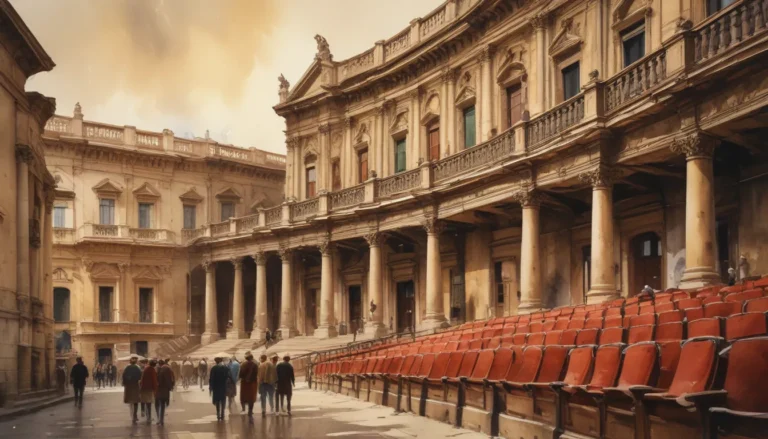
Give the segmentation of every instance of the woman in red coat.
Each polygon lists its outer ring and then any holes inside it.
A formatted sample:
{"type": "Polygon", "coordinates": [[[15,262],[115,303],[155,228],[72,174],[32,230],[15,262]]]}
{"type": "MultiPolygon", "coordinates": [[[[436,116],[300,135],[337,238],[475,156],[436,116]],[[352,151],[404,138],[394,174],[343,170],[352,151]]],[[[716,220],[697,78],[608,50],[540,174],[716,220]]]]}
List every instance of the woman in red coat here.
{"type": "Polygon", "coordinates": [[[147,424],[151,424],[152,403],[155,398],[155,394],[159,388],[157,373],[155,367],[158,363],[154,360],[151,360],[148,367],[144,367],[139,385],[140,389],[140,397],[141,403],[147,418],[147,424]]]}

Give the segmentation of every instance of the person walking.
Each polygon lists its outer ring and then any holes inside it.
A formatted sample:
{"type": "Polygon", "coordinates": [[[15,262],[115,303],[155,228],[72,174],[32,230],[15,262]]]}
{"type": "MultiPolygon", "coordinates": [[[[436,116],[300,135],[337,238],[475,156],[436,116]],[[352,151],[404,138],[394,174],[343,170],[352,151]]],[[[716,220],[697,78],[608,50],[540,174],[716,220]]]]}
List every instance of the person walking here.
{"type": "Polygon", "coordinates": [[[184,389],[188,389],[191,381],[193,377],[195,368],[192,362],[188,356],[183,362],[181,367],[182,373],[182,384],[184,389]]]}
{"type": "Polygon", "coordinates": [[[170,367],[173,373],[174,377],[174,391],[177,380],[182,380],[181,367],[177,360],[172,360],[174,361],[170,361],[170,367]]]}
{"type": "Polygon", "coordinates": [[[266,329],[265,334],[265,346],[268,348],[270,344],[272,337],[272,335],[269,329],[266,329]]]}
{"type": "Polygon", "coordinates": [[[101,387],[102,375],[102,366],[100,362],[97,362],[94,368],[94,385],[98,391],[101,387]]]}
{"type": "Polygon", "coordinates": [[[273,398],[274,396],[274,384],[277,379],[275,365],[267,359],[267,355],[263,354],[261,357],[261,362],[258,367],[258,384],[259,392],[261,395],[262,417],[266,416],[266,404],[268,399],[272,413],[276,415],[274,408],[273,398]]]}
{"type": "Polygon", "coordinates": [[[175,383],[175,378],[171,367],[167,363],[166,361],[160,360],[160,366],[157,377],[158,385],[155,397],[156,404],[159,406],[158,417],[158,425],[164,425],[164,418],[167,406],[169,405],[170,399],[170,395],[175,383]]]}
{"type": "Polygon", "coordinates": [[[245,355],[245,362],[240,367],[238,375],[241,381],[240,396],[240,401],[242,409],[244,412],[247,405],[248,410],[248,415],[250,418],[253,414],[253,407],[256,401],[257,396],[258,384],[259,365],[253,361],[253,355],[249,350],[245,355]]]}
{"type": "Polygon", "coordinates": [[[56,373],[56,377],[57,389],[60,394],[65,394],[66,390],[66,373],[63,365],[57,365],[55,373],[56,373]]]}
{"type": "Polygon", "coordinates": [[[155,360],[151,360],[148,365],[143,369],[140,381],[140,400],[147,418],[146,422],[149,426],[151,422],[152,403],[153,403],[158,386],[158,379],[155,367],[157,364],[155,360]]]}
{"type": "Polygon", "coordinates": [[[82,357],[76,357],[76,365],[73,365],[70,375],[70,380],[74,390],[74,399],[76,407],[82,408],[83,394],[86,384],[87,379],[89,375],[87,367],[83,363],[82,357]]]}
{"type": "MultiPolygon", "coordinates": [[[[240,363],[235,359],[237,358],[233,356],[230,360],[228,366],[230,373],[231,380],[227,384],[227,388],[228,408],[230,413],[232,413],[232,407],[234,403],[234,399],[237,394],[237,386],[236,386],[239,376],[240,367],[240,363]]],[[[241,411],[244,411],[243,405],[241,401],[241,411]]]]}
{"type": "MultiPolygon", "coordinates": [[[[139,366],[141,370],[142,374],[143,374],[144,369],[148,368],[148,363],[149,359],[143,358],[139,361],[139,366]]],[[[140,403],[141,412],[141,416],[144,417],[148,416],[148,415],[145,410],[145,405],[142,403],[140,403]]],[[[141,393],[138,398],[141,399],[141,393]]]]}
{"type": "Polygon", "coordinates": [[[198,375],[200,387],[201,391],[203,391],[204,381],[206,380],[208,371],[208,366],[207,362],[205,358],[202,358],[198,364],[198,375]]]}
{"type": "Polygon", "coordinates": [[[130,359],[130,364],[123,369],[122,380],[122,385],[124,388],[124,403],[129,405],[131,411],[132,423],[138,423],[138,406],[141,401],[140,394],[140,387],[139,383],[142,375],[142,370],[137,364],[138,357],[134,355],[130,359]]]}
{"type": "Polygon", "coordinates": [[[212,403],[216,406],[217,420],[223,421],[226,408],[226,391],[227,381],[231,379],[229,373],[229,369],[221,363],[223,359],[220,357],[215,357],[214,360],[215,364],[211,369],[209,381],[209,393],[212,397],[212,403]]]}
{"type": "Polygon", "coordinates": [[[295,387],[295,379],[293,366],[290,363],[290,355],[285,355],[282,362],[276,366],[277,382],[277,402],[278,412],[286,412],[286,403],[283,399],[285,396],[287,403],[287,415],[291,417],[291,408],[292,388],[295,387]]]}

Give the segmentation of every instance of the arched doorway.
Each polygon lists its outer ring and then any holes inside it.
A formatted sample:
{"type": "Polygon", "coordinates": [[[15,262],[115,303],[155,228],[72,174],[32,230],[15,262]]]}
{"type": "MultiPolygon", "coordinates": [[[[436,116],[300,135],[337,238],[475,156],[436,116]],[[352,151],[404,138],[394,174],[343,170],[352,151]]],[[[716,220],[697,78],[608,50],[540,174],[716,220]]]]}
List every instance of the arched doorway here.
{"type": "Polygon", "coordinates": [[[637,295],[646,284],[657,290],[662,290],[662,246],[660,237],[655,232],[648,232],[636,236],[631,240],[630,245],[632,268],[632,275],[629,294],[631,296],[637,295]]]}

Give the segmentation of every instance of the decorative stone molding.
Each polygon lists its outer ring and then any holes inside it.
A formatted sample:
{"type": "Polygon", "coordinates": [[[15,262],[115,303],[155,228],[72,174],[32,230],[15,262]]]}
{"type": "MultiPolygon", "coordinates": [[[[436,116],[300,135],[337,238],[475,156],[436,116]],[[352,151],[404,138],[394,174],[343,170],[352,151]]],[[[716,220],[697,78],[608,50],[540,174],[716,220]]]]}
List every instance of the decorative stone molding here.
{"type": "Polygon", "coordinates": [[[31,164],[34,160],[34,153],[32,149],[29,145],[23,144],[16,144],[15,155],[17,163],[24,163],[31,164]]]}
{"type": "Polygon", "coordinates": [[[445,230],[445,223],[435,217],[426,217],[422,222],[423,227],[428,234],[434,234],[438,235],[445,230]]]}
{"type": "Polygon", "coordinates": [[[130,266],[130,264],[125,262],[121,262],[117,264],[119,270],[121,274],[124,274],[130,266]]]}
{"type": "Polygon", "coordinates": [[[209,259],[205,260],[201,263],[201,264],[206,273],[212,273],[215,267],[215,262],[209,259]]]}
{"type": "Polygon", "coordinates": [[[234,257],[230,259],[230,261],[236,271],[242,270],[243,261],[243,257],[234,257]]]}
{"type": "Polygon", "coordinates": [[[702,158],[711,159],[715,148],[719,145],[719,140],[700,132],[696,132],[687,136],[673,140],[669,148],[676,154],[684,154],[687,160],[702,158]]]}
{"type": "Polygon", "coordinates": [[[548,21],[548,15],[543,13],[531,17],[529,21],[534,30],[542,30],[546,28],[548,21]]]}
{"type": "Polygon", "coordinates": [[[620,177],[620,171],[603,166],[601,166],[591,171],[587,171],[579,174],[579,180],[589,184],[595,189],[606,189],[612,187],[613,183],[620,177]]]}
{"type": "Polygon", "coordinates": [[[539,208],[541,204],[542,200],[542,196],[540,192],[532,189],[528,189],[524,187],[524,188],[518,191],[513,194],[512,198],[520,204],[524,208],[539,208]]]}
{"type": "Polygon", "coordinates": [[[477,58],[478,62],[482,64],[490,61],[495,53],[495,47],[491,45],[488,45],[483,48],[478,54],[477,58]]]}
{"type": "Polygon", "coordinates": [[[94,265],[94,261],[88,258],[82,258],[81,263],[82,261],[83,266],[86,270],[87,273],[90,273],[92,270],[94,265]]]}
{"type": "Polygon", "coordinates": [[[281,243],[279,247],[278,252],[280,259],[284,262],[290,262],[293,254],[293,249],[289,248],[288,247],[286,243],[281,243]]]}
{"type": "Polygon", "coordinates": [[[353,123],[353,118],[351,117],[345,117],[344,120],[344,127],[348,129],[352,127],[353,123]]]}
{"type": "Polygon", "coordinates": [[[318,130],[320,134],[328,134],[330,131],[330,125],[327,123],[323,123],[318,126],[318,130]]]}
{"type": "Polygon", "coordinates": [[[385,240],[385,236],[381,233],[373,230],[363,236],[366,241],[370,247],[379,247],[383,244],[385,240]]]}
{"type": "Polygon", "coordinates": [[[300,139],[297,135],[293,135],[286,138],[286,146],[289,151],[299,146],[300,139]]]}
{"type": "Polygon", "coordinates": [[[17,308],[20,314],[24,315],[29,312],[30,304],[30,296],[23,294],[17,294],[16,298],[17,300],[17,308]]]}
{"type": "Polygon", "coordinates": [[[333,244],[329,235],[324,235],[326,236],[321,237],[318,244],[318,248],[321,254],[325,256],[330,255],[333,249],[333,244]]]}
{"type": "Polygon", "coordinates": [[[258,252],[254,253],[252,257],[257,265],[265,265],[266,263],[267,258],[265,252],[261,251],[256,251],[258,252]]]}

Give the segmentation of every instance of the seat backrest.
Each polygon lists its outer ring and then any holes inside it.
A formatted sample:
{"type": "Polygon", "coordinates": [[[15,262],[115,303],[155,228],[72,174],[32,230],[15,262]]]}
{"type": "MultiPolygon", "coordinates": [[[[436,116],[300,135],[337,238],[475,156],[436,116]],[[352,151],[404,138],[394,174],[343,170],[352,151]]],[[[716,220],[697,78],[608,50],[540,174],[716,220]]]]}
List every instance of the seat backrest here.
{"type": "Polygon", "coordinates": [[[583,330],[584,329],[602,329],[603,327],[603,318],[601,317],[594,317],[592,318],[588,318],[585,322],[583,330]]]}
{"type": "Polygon", "coordinates": [[[680,340],[658,343],[659,351],[659,370],[658,379],[656,385],[657,388],[666,389],[670,386],[679,363],[682,344],[680,340]]]}
{"type": "Polygon", "coordinates": [[[391,363],[393,359],[392,357],[384,357],[382,361],[381,359],[377,364],[373,372],[379,374],[387,372],[391,363]]]}
{"type": "Polygon", "coordinates": [[[561,343],[561,339],[563,331],[558,331],[552,330],[545,333],[544,345],[557,345],[561,343]]]}
{"type": "Polygon", "coordinates": [[[514,360],[514,351],[508,348],[502,347],[497,349],[496,349],[492,364],[489,370],[487,378],[490,380],[503,380],[506,376],[514,360]]]}
{"type": "Polygon", "coordinates": [[[553,320],[546,320],[548,321],[544,321],[542,325],[542,331],[545,332],[549,331],[553,329],[555,325],[555,321],[553,320]]]}
{"type": "Polygon", "coordinates": [[[505,336],[501,338],[501,347],[504,348],[509,348],[514,345],[514,337],[512,336],[505,336]]]}
{"type": "MultiPolygon", "coordinates": [[[[673,302],[669,301],[668,302],[662,303],[656,303],[654,309],[654,310],[657,314],[659,313],[671,311],[675,310],[675,306],[673,302]]],[[[671,295],[670,298],[671,300],[671,295]]]]}
{"type": "Polygon", "coordinates": [[[561,317],[556,320],[555,325],[553,329],[558,330],[564,330],[568,328],[568,325],[570,321],[570,318],[566,317],[561,317]]]}
{"type": "Polygon", "coordinates": [[[456,351],[458,349],[459,343],[458,341],[448,341],[443,348],[443,351],[448,352],[456,351]]]}
{"type": "Polygon", "coordinates": [[[473,337],[472,331],[471,330],[469,331],[463,331],[460,339],[462,341],[468,341],[472,339],[473,337]]]}
{"type": "Polygon", "coordinates": [[[400,373],[403,363],[406,357],[400,356],[396,356],[392,358],[386,371],[386,373],[391,374],[396,374],[400,373]]]}
{"type": "Polygon", "coordinates": [[[585,324],[585,320],[582,318],[577,318],[575,313],[574,315],[569,323],[567,327],[567,329],[583,329],[585,324]]]}
{"type": "Polygon", "coordinates": [[[421,377],[427,377],[429,374],[434,363],[436,358],[436,354],[432,353],[422,354],[422,360],[418,371],[416,376],[421,377]]]}
{"type": "Polygon", "coordinates": [[[501,338],[500,336],[496,336],[489,339],[484,339],[483,349],[495,349],[501,346],[501,338]]]}
{"type": "Polygon", "coordinates": [[[656,342],[640,342],[626,347],[623,353],[621,373],[616,387],[624,388],[635,385],[649,385],[658,364],[658,348],[656,342]]]}
{"type": "Polygon", "coordinates": [[[487,321],[477,321],[473,323],[473,327],[475,330],[483,328],[486,326],[487,321]]]}
{"type": "Polygon", "coordinates": [[[724,331],[724,319],[721,317],[713,317],[711,318],[703,318],[691,321],[688,322],[687,327],[688,338],[692,338],[705,336],[718,337],[722,336],[724,331]]]}
{"type": "Polygon", "coordinates": [[[763,336],[768,334],[768,322],[767,313],[757,312],[745,313],[733,315],[727,318],[725,322],[725,336],[726,340],[731,341],[742,338],[758,336],[763,336]]]}
{"type": "Polygon", "coordinates": [[[670,323],[661,324],[656,327],[655,339],[657,342],[664,341],[679,341],[684,339],[684,327],[682,322],[674,322],[670,323]]]}
{"type": "Polygon", "coordinates": [[[624,316],[627,317],[637,315],[639,314],[639,305],[635,304],[625,306],[624,311],[624,316]]]}
{"type": "Polygon", "coordinates": [[[418,348],[418,353],[422,354],[427,353],[432,353],[433,351],[433,346],[434,345],[425,343],[425,344],[420,345],[418,348]]]}
{"type": "Polygon", "coordinates": [[[362,373],[364,369],[366,364],[366,360],[361,359],[353,360],[353,364],[350,371],[351,374],[358,374],[362,373]]]}
{"type": "Polygon", "coordinates": [[[647,302],[643,302],[645,303],[641,304],[638,313],[638,315],[650,314],[654,314],[655,312],[655,308],[654,304],[647,302]]]}
{"type": "Polygon", "coordinates": [[[629,329],[628,342],[630,345],[641,342],[652,341],[654,338],[655,329],[655,325],[643,325],[639,326],[635,326],[629,329]]]}
{"type": "Polygon", "coordinates": [[[594,310],[588,311],[586,317],[587,320],[595,318],[603,318],[604,316],[605,310],[603,309],[596,309],[594,310]]]}
{"type": "Polygon", "coordinates": [[[742,302],[732,302],[723,302],[711,303],[704,306],[704,317],[727,317],[736,314],[741,313],[743,305],[742,302]]]}
{"type": "Polygon", "coordinates": [[[508,316],[504,318],[505,327],[508,324],[512,323],[513,324],[519,321],[520,316],[516,315],[514,316],[508,316]]]}
{"type": "Polygon", "coordinates": [[[760,289],[751,289],[741,292],[735,293],[731,293],[725,296],[724,301],[728,302],[733,301],[738,302],[742,302],[753,299],[763,297],[763,291],[760,289]]]}
{"type": "Polygon", "coordinates": [[[544,352],[542,346],[527,346],[523,352],[521,364],[514,377],[509,377],[508,375],[507,381],[526,383],[533,382],[538,374],[544,352]]]}
{"type": "Polygon", "coordinates": [[[530,316],[531,321],[539,320],[537,321],[539,321],[543,319],[544,317],[544,313],[542,312],[534,312],[536,313],[531,313],[530,316]]]}
{"type": "Polygon", "coordinates": [[[461,340],[457,348],[457,351],[464,351],[469,350],[470,345],[470,341],[468,340],[461,340]]]}
{"type": "Polygon", "coordinates": [[[727,392],[727,407],[732,410],[750,412],[765,412],[768,405],[768,381],[768,374],[755,372],[768,370],[768,337],[756,337],[734,341],[729,349],[727,349],[722,353],[728,357],[728,363],[724,387],[727,392]]]}
{"type": "Polygon", "coordinates": [[[539,333],[532,333],[528,335],[527,342],[528,345],[544,345],[545,333],[541,332],[537,332],[539,333]]]}
{"type": "Polygon", "coordinates": [[[577,335],[575,343],[577,346],[590,345],[596,345],[598,341],[598,337],[601,330],[595,329],[585,329],[579,331],[577,335]]]}
{"type": "Polygon", "coordinates": [[[529,334],[525,333],[517,333],[513,335],[513,344],[516,345],[521,345],[521,346],[526,344],[526,340],[529,334]]]}
{"type": "Polygon", "coordinates": [[[654,305],[657,306],[661,304],[670,303],[672,300],[672,293],[668,292],[663,292],[665,293],[661,293],[655,294],[655,295],[653,299],[654,305]]]}
{"type": "Polygon", "coordinates": [[[428,376],[429,379],[439,379],[445,376],[446,371],[451,353],[448,352],[438,353],[437,355],[428,376]]]}
{"type": "Polygon", "coordinates": [[[469,345],[469,349],[472,350],[477,350],[482,349],[483,341],[482,339],[474,339],[470,341],[469,345]]]}
{"type": "Polygon", "coordinates": [[[467,351],[465,352],[456,352],[450,353],[449,361],[444,376],[453,377],[457,377],[459,372],[460,367],[464,356],[467,351]]]}
{"type": "Polygon", "coordinates": [[[398,370],[399,374],[408,376],[409,375],[414,363],[416,360],[417,356],[415,355],[408,355],[404,357],[401,367],[399,371],[398,370]]]}
{"type": "Polygon", "coordinates": [[[674,322],[682,322],[684,318],[684,314],[682,310],[673,310],[671,311],[659,312],[657,315],[657,324],[661,325],[662,324],[674,322]]]}
{"type": "Polygon", "coordinates": [[[544,331],[543,330],[543,323],[539,322],[531,322],[529,326],[530,328],[529,332],[535,333],[544,331]]]}
{"type": "Polygon", "coordinates": [[[567,371],[562,381],[569,385],[581,385],[586,384],[593,366],[595,350],[595,346],[584,346],[571,349],[569,355],[567,371]]]}
{"type": "Polygon", "coordinates": [[[430,352],[436,353],[443,352],[447,343],[445,342],[437,342],[432,345],[432,349],[430,352]]]}
{"type": "Polygon", "coordinates": [[[346,361],[342,361],[340,371],[340,373],[344,374],[348,374],[350,371],[352,367],[352,361],[350,360],[344,360],[346,361]]]}
{"type": "Polygon", "coordinates": [[[603,328],[618,327],[622,327],[623,325],[623,317],[620,315],[614,315],[610,316],[607,316],[604,320],[603,324],[603,328]]]}
{"type": "Polygon", "coordinates": [[[496,329],[491,328],[487,328],[482,331],[481,338],[490,338],[494,336],[495,330],[496,329]]]}
{"type": "Polygon", "coordinates": [[[376,373],[378,365],[384,361],[386,359],[383,357],[372,357],[368,359],[368,362],[365,369],[365,373],[369,374],[374,373],[376,373]]]}
{"type": "Polygon", "coordinates": [[[641,314],[636,316],[632,316],[629,320],[629,324],[628,327],[631,328],[635,326],[648,325],[656,325],[656,318],[655,314],[651,313],[650,314],[646,313],[647,314],[641,314]]]}
{"type": "Polygon", "coordinates": [[[621,307],[611,307],[613,308],[608,308],[605,312],[605,318],[611,317],[620,316],[622,315],[622,311],[621,307]]]}
{"type": "Polygon", "coordinates": [[[522,333],[527,333],[531,332],[529,324],[527,322],[525,323],[518,323],[516,326],[516,330],[515,334],[522,333]]]}
{"type": "Polygon", "coordinates": [[[761,298],[753,299],[746,302],[744,308],[744,312],[768,312],[768,297],[763,297],[761,298]]]}
{"type": "Polygon", "coordinates": [[[723,298],[721,296],[717,295],[711,295],[713,296],[704,297],[702,300],[702,305],[706,306],[707,304],[723,302],[723,298]]]}
{"type": "Polygon", "coordinates": [[[563,375],[564,368],[569,352],[571,348],[566,346],[546,346],[544,351],[539,372],[535,380],[537,382],[551,383],[552,382],[559,381],[563,375]]]}
{"type": "Polygon", "coordinates": [[[479,356],[480,350],[471,350],[464,353],[460,367],[456,376],[463,377],[469,377],[473,370],[479,356]]]}
{"type": "Polygon", "coordinates": [[[599,346],[596,351],[593,371],[589,386],[596,388],[610,387],[614,385],[620,369],[622,352],[624,348],[624,344],[615,344],[599,346]]]}
{"type": "Polygon", "coordinates": [[[565,345],[576,345],[579,332],[579,330],[573,329],[571,330],[566,330],[562,331],[560,338],[560,344],[565,345]]]}
{"type": "Polygon", "coordinates": [[[679,358],[679,362],[668,391],[671,396],[679,396],[686,393],[693,393],[708,390],[711,386],[714,379],[717,366],[717,356],[720,344],[718,338],[703,337],[701,338],[691,339],[683,343],[679,358]]]}
{"type": "Polygon", "coordinates": [[[599,344],[602,345],[617,343],[623,343],[625,336],[625,329],[621,327],[616,327],[612,328],[607,328],[600,331],[599,344]]]}
{"type": "Polygon", "coordinates": [[[675,302],[677,309],[684,310],[690,308],[698,308],[702,306],[700,298],[685,298],[675,302]]]}
{"type": "Polygon", "coordinates": [[[515,332],[516,331],[515,324],[508,324],[507,326],[506,324],[502,331],[502,336],[511,335],[513,335],[515,332]]]}
{"type": "Polygon", "coordinates": [[[494,361],[495,354],[494,350],[490,349],[486,349],[479,352],[473,367],[469,376],[474,379],[484,379],[488,377],[489,373],[494,361]]]}

